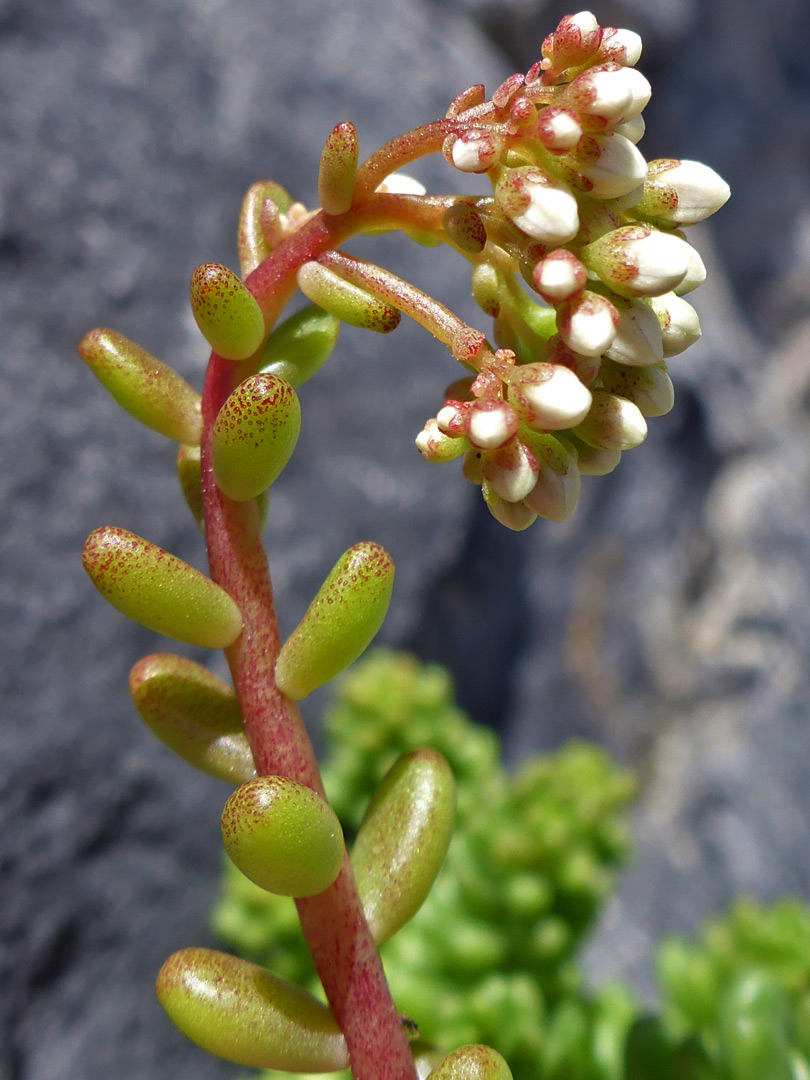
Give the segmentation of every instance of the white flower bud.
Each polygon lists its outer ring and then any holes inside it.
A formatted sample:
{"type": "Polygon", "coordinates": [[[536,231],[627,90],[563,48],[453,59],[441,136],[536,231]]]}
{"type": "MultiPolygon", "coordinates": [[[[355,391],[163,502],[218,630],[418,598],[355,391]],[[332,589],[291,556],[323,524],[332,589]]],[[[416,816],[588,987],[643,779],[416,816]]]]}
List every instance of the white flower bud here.
{"type": "Polygon", "coordinates": [[[581,488],[581,477],[576,454],[571,448],[552,436],[534,435],[529,443],[529,448],[541,464],[537,482],[523,503],[531,510],[547,520],[562,522],[568,520],[576,510],[581,488]]]}
{"type": "Polygon", "coordinates": [[[582,421],[589,411],[592,400],[591,393],[570,369],[564,366],[544,363],[536,363],[523,366],[514,370],[514,378],[509,387],[508,397],[520,419],[539,431],[561,430],[573,427],[582,421]]]}
{"type": "Polygon", "coordinates": [[[674,404],[674,388],[664,362],[647,367],[622,367],[609,363],[602,365],[602,382],[605,389],[633,402],[645,418],[663,416],[670,412],[674,404]]]}
{"type": "Polygon", "coordinates": [[[532,285],[542,298],[552,305],[568,298],[585,287],[587,276],[586,268],[574,254],[566,249],[560,249],[548,253],[535,267],[532,273],[532,285]]]}
{"type": "Polygon", "coordinates": [[[618,317],[618,328],[612,343],[605,352],[605,357],[617,363],[632,366],[647,366],[660,362],[663,357],[663,345],[661,328],[657,318],[651,307],[641,299],[622,302],[617,301],[618,317]]]}
{"type": "Polygon", "coordinates": [[[582,126],[575,113],[567,109],[557,108],[547,108],[541,112],[538,118],[536,133],[538,138],[545,148],[552,151],[560,151],[573,149],[577,144],[582,136],[583,132],[582,126]]]}
{"type": "Polygon", "coordinates": [[[642,52],[642,39],[636,32],[626,29],[604,28],[599,52],[599,58],[605,61],[614,62],[626,67],[633,67],[637,64],[642,52]]]}
{"type": "Polygon", "coordinates": [[[570,161],[570,167],[574,175],[580,178],[579,186],[588,194],[597,199],[613,199],[628,194],[647,178],[647,163],[635,145],[625,137],[614,132],[607,135],[595,135],[582,139],[570,161]]]}
{"type": "Polygon", "coordinates": [[[514,503],[519,502],[528,495],[535,485],[540,468],[539,464],[518,438],[495,450],[484,453],[481,464],[483,476],[491,486],[494,492],[503,500],[514,503]]]}
{"type": "Polygon", "coordinates": [[[426,195],[426,189],[424,185],[413,177],[401,172],[395,172],[386,177],[375,191],[381,193],[411,195],[426,195]]]}
{"type": "Polygon", "coordinates": [[[426,460],[436,463],[442,463],[456,459],[469,449],[469,441],[465,438],[450,438],[439,429],[436,419],[430,419],[415,440],[417,448],[426,460]]]}
{"type": "Polygon", "coordinates": [[[558,331],[564,343],[575,352],[592,357],[600,356],[608,347],[615,338],[619,321],[619,315],[614,305],[604,297],[586,290],[581,295],[561,304],[557,312],[558,331]]]}
{"type": "Polygon", "coordinates": [[[662,330],[663,346],[663,357],[667,358],[679,354],[698,340],[702,334],[697,312],[691,305],[672,292],[650,300],[650,304],[657,317],[662,330]]]}
{"type": "Polygon", "coordinates": [[[695,161],[672,159],[662,159],[650,163],[643,198],[637,209],[638,216],[684,225],[691,225],[704,220],[721,208],[731,195],[729,185],[710,167],[695,161]]]}
{"type": "Polygon", "coordinates": [[[554,33],[544,40],[542,50],[543,56],[552,60],[553,65],[561,70],[571,66],[581,66],[593,57],[599,47],[602,37],[602,31],[595,16],[588,10],[576,14],[563,17],[554,33]]]}
{"type": "Polygon", "coordinates": [[[587,247],[582,254],[586,265],[617,293],[625,297],[656,296],[672,290],[685,278],[689,264],[689,245],[677,236],[640,225],[627,225],[608,233],[587,247]]]}
{"type": "Polygon", "coordinates": [[[494,138],[488,134],[472,130],[464,132],[456,139],[452,143],[450,150],[450,160],[453,165],[462,172],[477,173],[484,173],[496,163],[501,148],[494,138]]]}
{"type": "Polygon", "coordinates": [[[436,420],[440,431],[453,438],[461,437],[465,434],[466,426],[466,416],[471,407],[471,403],[466,403],[454,401],[448,401],[437,414],[436,420]]]}
{"type": "Polygon", "coordinates": [[[578,75],[565,92],[564,101],[583,118],[583,125],[593,127],[594,122],[605,128],[612,128],[640,115],[650,98],[651,90],[649,82],[639,71],[618,66],[606,66],[601,68],[591,68],[578,75]]]}
{"type": "Polygon", "coordinates": [[[539,169],[530,166],[507,170],[495,186],[495,199],[497,204],[523,232],[535,239],[547,244],[561,244],[573,239],[579,229],[578,204],[567,185],[561,181],[553,179],[539,169]]]}
{"type": "Polygon", "coordinates": [[[637,406],[629,400],[604,391],[595,391],[593,406],[587,418],[576,430],[575,434],[584,441],[599,448],[617,450],[629,450],[639,445],[645,440],[647,433],[647,426],[643,416],[637,406]]]}
{"type": "Polygon", "coordinates": [[[644,135],[646,128],[646,124],[642,116],[640,115],[614,128],[614,134],[620,134],[636,145],[644,135]]]}
{"type": "Polygon", "coordinates": [[[593,447],[575,437],[569,433],[565,436],[576,450],[579,470],[584,475],[601,476],[610,474],[618,465],[621,458],[621,451],[593,447]]]}
{"type": "Polygon", "coordinates": [[[687,248],[687,256],[688,262],[686,274],[681,282],[672,291],[678,296],[683,296],[697,288],[705,282],[707,275],[705,266],[698,252],[690,245],[684,241],[687,248]]]}
{"type": "Polygon", "coordinates": [[[486,504],[494,518],[501,524],[513,531],[523,531],[537,520],[537,514],[522,502],[516,503],[505,501],[485,485],[483,490],[486,504]]]}
{"type": "Polygon", "coordinates": [[[518,419],[513,409],[507,402],[500,400],[477,401],[467,415],[467,436],[473,445],[482,449],[495,449],[503,445],[516,433],[518,426],[518,419]]]}

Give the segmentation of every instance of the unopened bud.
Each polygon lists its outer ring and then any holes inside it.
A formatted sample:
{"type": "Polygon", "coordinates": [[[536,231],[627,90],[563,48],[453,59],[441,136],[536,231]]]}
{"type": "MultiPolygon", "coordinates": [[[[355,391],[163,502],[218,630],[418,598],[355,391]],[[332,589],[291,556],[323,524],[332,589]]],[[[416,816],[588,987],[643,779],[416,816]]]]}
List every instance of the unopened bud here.
{"type": "Polygon", "coordinates": [[[687,249],[687,271],[681,282],[672,291],[678,296],[686,295],[704,283],[707,276],[706,268],[698,252],[690,245],[684,241],[687,249]]]}
{"type": "Polygon", "coordinates": [[[561,181],[555,180],[533,165],[504,171],[495,188],[495,200],[498,205],[517,227],[533,238],[547,244],[561,244],[573,239],[579,228],[578,204],[567,185],[561,181]]]}
{"type": "Polygon", "coordinates": [[[648,366],[659,362],[663,357],[663,345],[661,328],[658,319],[649,304],[642,300],[616,301],[619,318],[617,332],[611,345],[605,352],[605,357],[620,364],[635,366],[648,366]]]}
{"type": "Polygon", "coordinates": [[[247,288],[231,270],[219,264],[207,263],[198,267],[192,276],[190,290],[192,311],[198,327],[214,351],[226,360],[243,361],[253,355],[262,343],[264,336],[264,317],[258,303],[247,288]]]}
{"type": "Polygon", "coordinates": [[[634,69],[613,64],[595,68],[590,68],[578,75],[565,91],[563,97],[564,103],[578,114],[584,127],[590,130],[600,130],[611,129],[640,115],[650,98],[651,88],[647,79],[634,69]]]}
{"type": "Polygon", "coordinates": [[[299,624],[282,647],[275,669],[277,685],[292,700],[300,700],[339,674],[362,654],[381,627],[390,603],[394,574],[393,560],[379,544],[363,542],[355,545],[342,555],[330,573],[299,624]]]}
{"type": "Polygon", "coordinates": [[[550,60],[555,68],[561,71],[569,67],[578,67],[583,65],[596,55],[602,36],[602,30],[593,14],[587,10],[576,14],[564,16],[561,20],[553,34],[546,38],[542,47],[542,55],[550,60]]]}
{"type": "Polygon", "coordinates": [[[536,484],[539,469],[539,465],[525,445],[518,439],[513,439],[505,445],[484,455],[481,462],[482,474],[493,490],[500,498],[508,502],[516,503],[525,498],[536,484]]]}
{"type": "Polygon", "coordinates": [[[415,440],[417,448],[426,460],[433,463],[445,463],[456,459],[469,449],[469,443],[467,439],[462,437],[451,437],[441,431],[436,419],[430,419],[415,440]]]}
{"type": "Polygon", "coordinates": [[[314,260],[304,264],[298,271],[297,280],[299,289],[311,302],[326,310],[342,322],[381,333],[389,333],[398,326],[401,318],[400,312],[364,289],[346,281],[336,273],[314,260]]]}
{"type": "Polygon", "coordinates": [[[421,196],[426,194],[426,188],[419,180],[403,172],[395,172],[388,175],[378,186],[376,191],[380,193],[421,196]]]}
{"type": "Polygon", "coordinates": [[[600,47],[598,51],[599,59],[604,62],[616,63],[626,67],[633,67],[637,64],[642,52],[642,38],[635,32],[627,29],[605,28],[603,32],[600,47]]]}
{"type": "Polygon", "coordinates": [[[576,426],[587,414],[591,405],[591,393],[568,367],[544,363],[535,363],[522,366],[515,370],[508,391],[508,398],[521,420],[537,430],[546,431],[560,430],[576,426]]]}
{"type": "Polygon", "coordinates": [[[650,301],[650,305],[657,317],[662,330],[663,346],[663,356],[667,358],[679,354],[698,340],[702,334],[698,314],[692,306],[674,293],[667,293],[650,301]]]}
{"type": "Polygon", "coordinates": [[[642,200],[634,208],[637,216],[687,226],[703,221],[722,207],[731,195],[729,185],[710,167],[695,161],[672,159],[664,159],[650,162],[642,200]]]}
{"type": "Polygon", "coordinates": [[[461,133],[458,137],[451,137],[448,148],[449,162],[462,172],[473,173],[484,173],[497,163],[501,152],[500,142],[491,134],[473,129],[461,133]]]}
{"type": "Polygon", "coordinates": [[[227,592],[210,579],[183,561],[139,536],[120,528],[103,527],[94,531],[85,543],[82,555],[83,564],[94,585],[111,604],[130,619],[152,630],[189,644],[210,648],[227,648],[241,634],[242,618],[239,608],[227,592]]]}
{"type": "Polygon", "coordinates": [[[272,485],[286,466],[295,448],[300,431],[301,415],[297,396],[290,385],[274,375],[258,374],[244,381],[229,395],[216,418],[212,434],[212,465],[217,484],[227,497],[239,502],[254,499],[272,485]]]}
{"type": "Polygon", "coordinates": [[[458,202],[447,208],[442,215],[442,225],[450,240],[462,251],[469,254],[477,254],[484,250],[487,242],[487,234],[483,221],[474,207],[464,202],[458,202]]]}
{"type": "Polygon", "coordinates": [[[96,329],[85,335],[77,347],[80,356],[116,401],[137,420],[163,435],[184,444],[199,445],[202,426],[199,396],[187,382],[171,368],[119,333],[108,329],[96,329]]]}
{"type": "Polygon", "coordinates": [[[601,355],[610,345],[616,335],[619,317],[616,307],[606,298],[596,293],[586,290],[559,305],[557,316],[558,331],[565,344],[574,351],[583,355],[596,357],[601,355]]]}
{"type": "Polygon", "coordinates": [[[575,452],[554,436],[531,432],[527,438],[527,445],[540,465],[537,483],[523,502],[539,516],[551,521],[560,522],[568,520],[575,512],[581,489],[581,479],[575,452]]]}
{"type": "Polygon", "coordinates": [[[584,441],[598,447],[611,450],[629,450],[639,445],[645,440],[647,433],[646,421],[637,406],[629,400],[604,391],[595,391],[592,409],[581,425],[576,429],[575,434],[584,441]]]}
{"type": "Polygon", "coordinates": [[[657,296],[670,291],[683,281],[689,265],[689,245],[677,236],[641,225],[626,225],[607,234],[588,246],[583,252],[583,259],[613,291],[624,297],[657,296]]]}
{"type": "Polygon", "coordinates": [[[502,290],[506,288],[505,279],[493,265],[487,262],[480,262],[473,269],[471,277],[471,290],[474,301],[484,313],[493,318],[497,317],[500,311],[502,290]]]}
{"type": "Polygon", "coordinates": [[[583,134],[582,126],[576,114],[568,109],[553,107],[542,110],[539,115],[536,128],[537,138],[548,151],[564,151],[572,149],[576,146],[583,134]]]}
{"type": "Polygon", "coordinates": [[[466,436],[467,416],[474,401],[458,401],[451,398],[446,400],[445,404],[437,415],[436,419],[439,429],[445,434],[454,438],[466,436]]]}
{"type": "Polygon", "coordinates": [[[566,162],[566,175],[572,185],[596,199],[613,199],[626,195],[643,183],[647,175],[646,161],[633,143],[625,137],[614,132],[607,135],[584,136],[566,162]]]}
{"type": "Polygon", "coordinates": [[[358,136],[355,126],[350,122],[344,122],[335,126],[327,138],[320,160],[318,184],[318,198],[325,213],[332,215],[341,215],[351,208],[358,163],[359,149],[358,136]]]}
{"type": "Polygon", "coordinates": [[[512,531],[518,532],[523,531],[533,524],[536,520],[538,515],[523,502],[509,502],[503,499],[485,482],[483,486],[483,492],[486,504],[493,517],[501,524],[512,531]]]}
{"type": "Polygon", "coordinates": [[[622,367],[609,362],[603,365],[602,374],[602,383],[605,390],[628,399],[634,403],[645,418],[663,416],[670,412],[674,404],[674,389],[664,362],[647,367],[622,367]]]}
{"type": "Polygon", "coordinates": [[[614,133],[619,134],[626,138],[635,145],[641,140],[646,130],[646,125],[643,117],[639,115],[632,119],[614,128],[614,133]]]}
{"type": "Polygon", "coordinates": [[[475,402],[466,416],[466,432],[471,444],[482,449],[494,449],[500,447],[516,433],[518,426],[518,419],[512,407],[506,401],[489,399],[475,402]]]}
{"type": "Polygon", "coordinates": [[[580,260],[571,252],[564,248],[549,252],[535,267],[532,276],[533,287],[544,300],[553,305],[567,299],[584,288],[587,281],[587,270],[580,260]]]}
{"type": "Polygon", "coordinates": [[[570,433],[566,433],[566,438],[576,450],[579,470],[584,475],[601,476],[611,474],[619,464],[621,457],[621,451],[594,447],[578,439],[570,433]]]}

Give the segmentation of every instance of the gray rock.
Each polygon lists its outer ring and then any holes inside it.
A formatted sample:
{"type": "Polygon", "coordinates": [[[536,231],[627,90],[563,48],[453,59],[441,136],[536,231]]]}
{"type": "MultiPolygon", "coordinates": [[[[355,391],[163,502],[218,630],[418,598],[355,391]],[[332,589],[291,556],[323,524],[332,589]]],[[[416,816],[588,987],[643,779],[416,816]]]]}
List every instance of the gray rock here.
{"type": "MultiPolygon", "coordinates": [[[[90,326],[107,323],[150,348],[199,386],[204,352],[187,310],[186,280],[199,261],[235,262],[234,226],[242,193],[266,174],[311,204],[322,139],[339,119],[357,121],[364,150],[443,112],[450,97],[473,81],[497,82],[532,61],[563,9],[547,5],[540,18],[523,3],[438,5],[357,0],[337,7],[306,1],[280,11],[254,0],[125,6],[99,0],[25,4],[0,3],[0,88],[3,94],[0,256],[3,349],[2,610],[4,721],[0,739],[0,808],[8,825],[0,842],[0,1075],[3,1080],[89,1080],[113,1073],[137,1080],[234,1075],[175,1034],[152,998],[152,979],[164,956],[182,945],[203,943],[219,865],[218,813],[227,791],[175,761],[138,726],[124,686],[132,662],[162,645],[106,608],[82,573],[77,556],[87,532],[102,523],[123,524],[202,566],[201,541],[176,495],[171,448],[120,413],[74,356],[75,343],[90,326]]],[[[591,482],[572,525],[510,535],[492,521],[455,466],[427,467],[411,445],[454,371],[441,349],[408,325],[387,340],[346,330],[338,356],[302,394],[305,422],[299,453],[275,492],[268,544],[284,627],[291,628],[337,555],[360,538],[381,540],[398,561],[398,591],[383,638],[452,664],[465,706],[506,732],[512,758],[577,733],[599,738],[649,770],[639,821],[641,856],[591,952],[594,971],[621,968],[645,984],[650,942],[663,929],[686,927],[738,888],[810,891],[801,851],[807,824],[804,707],[807,669],[806,340],[799,329],[777,354],[750,334],[722,277],[727,262],[738,299],[763,328],[798,319],[807,300],[804,248],[790,236],[807,191],[806,58],[799,52],[807,11],[798,0],[769,7],[684,3],[644,5],[654,97],[647,154],[703,157],[735,183],[735,198],[718,221],[718,271],[699,298],[705,340],[674,367],[679,403],[612,477],[591,482]]],[[[464,270],[406,242],[385,241],[383,261],[472,318],[464,270]]],[[[438,191],[456,181],[440,161],[417,170],[438,191]]],[[[630,21],[639,6],[625,0],[604,21],[630,21]]]]}

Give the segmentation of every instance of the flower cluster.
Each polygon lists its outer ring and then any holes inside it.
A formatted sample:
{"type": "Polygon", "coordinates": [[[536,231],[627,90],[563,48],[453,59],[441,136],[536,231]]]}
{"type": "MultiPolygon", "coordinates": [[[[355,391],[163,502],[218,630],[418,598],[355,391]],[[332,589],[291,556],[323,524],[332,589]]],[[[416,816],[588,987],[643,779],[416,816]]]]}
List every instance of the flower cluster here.
{"type": "Polygon", "coordinates": [[[462,172],[487,174],[493,185],[493,197],[457,204],[455,219],[476,214],[486,233],[485,244],[465,244],[445,225],[450,237],[473,263],[472,290],[477,304],[494,319],[495,349],[483,342],[475,355],[458,355],[476,374],[449,387],[444,404],[416,438],[417,446],[427,461],[447,461],[463,456],[465,477],[480,485],[492,515],[511,529],[523,530],[538,517],[566,521],[577,506],[581,474],[602,475],[614,470],[623,451],[639,445],[646,437],[648,418],[666,414],[673,406],[673,391],[665,360],[683,351],[701,335],[697,313],[683,297],[703,282],[707,273],[698,254],[683,238],[681,228],[703,220],[725,204],[730,188],[711,168],[696,162],[664,159],[647,163],[636,145],[644,132],[643,110],[650,97],[650,84],[634,67],[641,53],[641,40],[634,32],[601,27],[589,11],[564,18],[542,46],[543,58],[525,75],[512,75],[486,102],[482,85],[471,88],[453,102],[447,116],[457,122],[443,149],[446,159],[462,172]],[[527,295],[520,276],[540,301],[527,295]]]}

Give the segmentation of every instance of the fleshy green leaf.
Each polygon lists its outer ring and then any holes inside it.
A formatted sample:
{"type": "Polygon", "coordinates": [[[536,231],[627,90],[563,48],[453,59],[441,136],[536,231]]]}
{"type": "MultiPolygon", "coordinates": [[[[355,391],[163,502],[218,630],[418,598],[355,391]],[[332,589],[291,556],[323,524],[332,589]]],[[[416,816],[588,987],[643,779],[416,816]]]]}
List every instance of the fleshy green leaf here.
{"type": "Polygon", "coordinates": [[[157,979],[156,992],[161,1004],[180,1031],[204,1050],[239,1065],[296,1072],[325,1072],[348,1067],[348,1057],[344,1038],[330,1010],[306,991],[253,964],[214,950],[191,948],[175,953],[164,964],[157,979]]]}
{"type": "Polygon", "coordinates": [[[190,764],[223,781],[239,784],[255,776],[254,764],[235,695],[230,687],[210,671],[186,658],[169,654],[154,654],[141,659],[130,672],[129,688],[134,703],[141,717],[157,738],[190,764]]]}
{"type": "Polygon", "coordinates": [[[266,200],[270,199],[281,212],[286,212],[291,203],[290,197],[281,186],[271,181],[259,181],[251,186],[245,196],[240,212],[238,238],[238,246],[241,274],[245,279],[270,252],[271,248],[262,225],[262,212],[266,200]]]}
{"type": "Polygon", "coordinates": [[[379,544],[363,542],[352,547],[338,560],[299,624],[282,647],[275,670],[277,684],[286,695],[294,700],[300,700],[336,676],[359,657],[376,635],[386,615],[393,585],[394,569],[392,558],[379,544]]]}
{"type": "Polygon", "coordinates": [[[232,392],[223,405],[214,424],[212,436],[212,464],[218,486],[228,497],[237,501],[249,501],[265,491],[280,475],[292,455],[300,432],[301,414],[297,396],[290,385],[275,375],[259,374],[247,379],[232,392]]]}
{"type": "Polygon", "coordinates": [[[471,1045],[459,1048],[448,1055],[429,1074],[430,1080],[512,1080],[512,1073],[503,1057],[491,1047],[483,1045],[471,1045]]]}
{"type": "Polygon", "coordinates": [[[197,267],[192,276],[190,290],[192,311],[198,327],[214,351],[223,358],[235,361],[245,360],[254,354],[261,345],[264,337],[264,318],[258,303],[244,284],[230,269],[219,264],[207,263],[197,267]]]}
{"type": "Polygon", "coordinates": [[[337,124],[328,137],[321,155],[318,184],[318,197],[324,211],[331,215],[343,214],[351,208],[358,162],[359,148],[357,132],[355,126],[350,122],[337,124]]]}
{"type": "Polygon", "coordinates": [[[200,397],[186,381],[172,369],[139,346],[113,330],[101,328],[90,332],[79,342],[78,353],[115,400],[128,412],[142,423],[163,435],[178,442],[193,445],[199,444],[202,430],[200,397]]]}
{"type": "Polygon", "coordinates": [[[298,287],[307,298],[345,323],[381,333],[389,333],[397,327],[401,317],[400,312],[367,291],[345,280],[331,270],[314,260],[304,264],[298,272],[297,279],[298,287]]]}
{"type": "Polygon", "coordinates": [[[296,388],[311,378],[323,365],[332,353],[338,338],[340,323],[338,319],[315,305],[309,305],[289,318],[275,329],[268,340],[261,358],[261,369],[263,373],[277,376],[296,388]]]}
{"type": "Polygon", "coordinates": [[[192,514],[200,529],[204,529],[204,513],[201,477],[201,452],[199,446],[192,446],[184,445],[179,448],[176,464],[177,477],[185,500],[192,514]]]}
{"type": "Polygon", "coordinates": [[[147,628],[192,645],[213,648],[225,648],[235,641],[243,628],[240,610],[227,592],[207,577],[180,559],[137,535],[117,527],[107,526],[95,530],[85,543],[82,555],[83,565],[96,587],[109,602],[126,616],[147,628]]]}
{"type": "Polygon", "coordinates": [[[364,911],[375,942],[380,945],[394,935],[421,907],[442,865],[452,837],[456,808],[455,782],[447,761],[435,750],[421,749],[400,757],[388,772],[374,795],[360,827],[352,855],[352,863],[364,911]]]}
{"type": "Polygon", "coordinates": [[[284,896],[305,897],[321,893],[335,881],[340,871],[344,850],[343,836],[340,824],[330,805],[310,788],[291,779],[278,776],[261,776],[244,783],[227,801],[221,819],[222,833],[226,852],[235,865],[252,881],[269,892],[284,896]]]}

